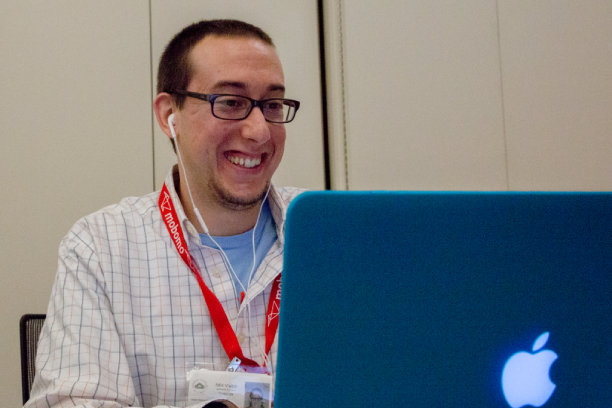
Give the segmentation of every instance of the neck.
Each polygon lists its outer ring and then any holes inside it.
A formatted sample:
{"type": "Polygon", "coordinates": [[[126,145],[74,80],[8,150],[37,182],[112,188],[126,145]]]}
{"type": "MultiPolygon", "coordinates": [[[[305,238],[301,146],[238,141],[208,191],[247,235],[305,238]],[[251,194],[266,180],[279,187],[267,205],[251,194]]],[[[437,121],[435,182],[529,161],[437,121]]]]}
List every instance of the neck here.
{"type": "MultiPolygon", "coordinates": [[[[192,191],[193,200],[211,235],[218,236],[228,236],[240,234],[254,228],[258,218],[261,205],[261,200],[258,204],[245,208],[230,208],[214,201],[202,195],[192,191]]],[[[188,192],[186,188],[182,188],[183,184],[180,187],[177,185],[178,194],[186,214],[188,218],[200,234],[205,232],[197,217],[195,210],[188,192]]]]}

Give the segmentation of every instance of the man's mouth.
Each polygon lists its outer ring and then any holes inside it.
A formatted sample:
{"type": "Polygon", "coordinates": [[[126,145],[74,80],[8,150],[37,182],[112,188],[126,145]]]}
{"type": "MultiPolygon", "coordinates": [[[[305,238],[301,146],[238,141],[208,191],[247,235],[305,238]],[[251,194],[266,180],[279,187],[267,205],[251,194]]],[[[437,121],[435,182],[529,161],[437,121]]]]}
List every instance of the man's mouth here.
{"type": "Polygon", "coordinates": [[[262,156],[256,157],[250,157],[238,156],[230,154],[225,155],[229,161],[235,165],[245,168],[252,168],[256,167],[260,165],[262,161],[262,156]]]}

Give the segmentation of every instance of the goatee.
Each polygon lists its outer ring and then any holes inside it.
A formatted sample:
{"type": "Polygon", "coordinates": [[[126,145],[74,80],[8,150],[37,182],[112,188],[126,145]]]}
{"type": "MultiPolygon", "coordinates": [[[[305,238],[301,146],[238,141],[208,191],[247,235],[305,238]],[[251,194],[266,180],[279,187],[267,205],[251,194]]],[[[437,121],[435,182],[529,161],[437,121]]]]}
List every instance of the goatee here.
{"type": "Polygon", "coordinates": [[[215,191],[220,203],[226,208],[237,211],[248,210],[260,204],[266,195],[270,186],[270,182],[267,182],[265,187],[258,195],[250,197],[239,197],[232,194],[215,183],[211,186],[213,191],[215,191]]]}

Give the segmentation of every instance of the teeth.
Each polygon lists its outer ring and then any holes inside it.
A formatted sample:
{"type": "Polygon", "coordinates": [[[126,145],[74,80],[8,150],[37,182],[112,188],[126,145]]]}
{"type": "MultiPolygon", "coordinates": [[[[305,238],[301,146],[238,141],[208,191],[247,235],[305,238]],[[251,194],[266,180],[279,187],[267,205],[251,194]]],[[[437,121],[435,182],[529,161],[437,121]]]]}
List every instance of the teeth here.
{"type": "Polygon", "coordinates": [[[261,158],[247,158],[247,159],[235,157],[236,156],[231,156],[227,158],[234,164],[243,167],[248,168],[252,168],[258,166],[261,162],[261,158]]]}

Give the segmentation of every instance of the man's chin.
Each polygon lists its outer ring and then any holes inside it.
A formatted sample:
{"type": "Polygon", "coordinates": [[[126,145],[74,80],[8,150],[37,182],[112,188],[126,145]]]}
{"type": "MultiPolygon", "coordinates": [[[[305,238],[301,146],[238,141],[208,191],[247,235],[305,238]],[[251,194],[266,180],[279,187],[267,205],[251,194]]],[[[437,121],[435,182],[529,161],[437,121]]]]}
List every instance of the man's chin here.
{"type": "Polygon", "coordinates": [[[249,195],[233,193],[219,186],[215,186],[214,190],[215,190],[220,203],[226,208],[238,211],[248,210],[260,204],[266,195],[269,186],[269,182],[261,192],[249,195]]]}

